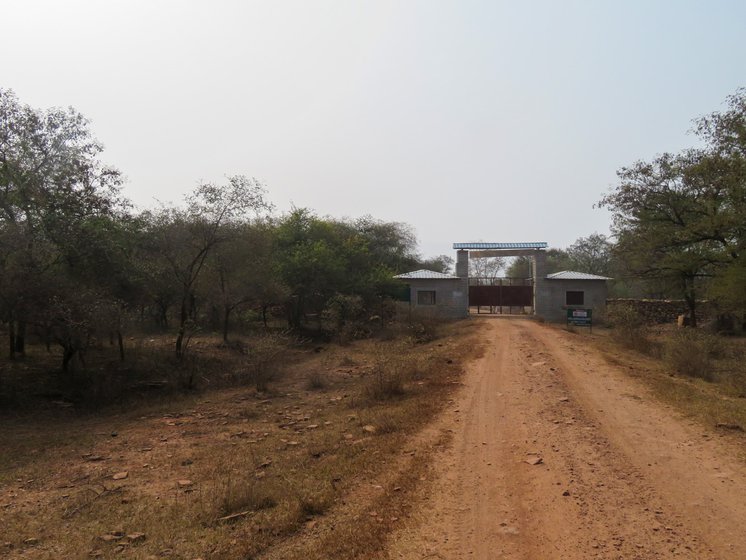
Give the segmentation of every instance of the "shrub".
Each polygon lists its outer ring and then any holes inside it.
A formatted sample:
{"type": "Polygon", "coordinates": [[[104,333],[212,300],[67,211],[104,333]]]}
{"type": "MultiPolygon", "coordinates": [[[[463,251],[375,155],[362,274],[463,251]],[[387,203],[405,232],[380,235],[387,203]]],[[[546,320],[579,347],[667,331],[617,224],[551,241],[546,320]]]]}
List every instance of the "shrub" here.
{"type": "Polygon", "coordinates": [[[321,372],[317,371],[313,371],[309,373],[307,380],[307,385],[308,389],[315,390],[319,390],[323,389],[327,387],[327,381],[325,377],[321,372]]]}
{"type": "Polygon", "coordinates": [[[320,515],[326,512],[331,506],[334,500],[334,490],[331,484],[308,481],[298,493],[298,497],[302,513],[308,516],[320,515]]]}
{"type": "Polygon", "coordinates": [[[244,373],[260,392],[266,391],[268,382],[274,378],[280,369],[281,361],[280,357],[287,350],[288,342],[288,336],[284,333],[267,333],[252,340],[247,349],[243,369],[244,373]]]}
{"type": "Polygon", "coordinates": [[[648,329],[644,323],[644,319],[636,310],[631,307],[625,306],[619,306],[609,310],[606,319],[612,329],[612,334],[613,338],[626,347],[639,352],[649,354],[653,353],[655,347],[650,339],[648,329]]]}
{"type": "Polygon", "coordinates": [[[404,394],[405,390],[406,372],[402,362],[402,358],[396,354],[388,354],[380,353],[376,358],[370,378],[364,390],[366,396],[374,400],[386,400],[404,394]]]}
{"type": "Polygon", "coordinates": [[[664,342],[663,349],[663,357],[665,362],[673,371],[686,376],[704,379],[709,381],[713,379],[712,370],[713,359],[720,350],[720,342],[717,336],[694,329],[684,328],[671,333],[664,342]]]}
{"type": "Polygon", "coordinates": [[[328,300],[321,316],[321,328],[334,339],[343,344],[357,338],[361,338],[369,334],[363,321],[365,309],[361,296],[337,295],[328,300]]]}
{"type": "Polygon", "coordinates": [[[282,491],[280,486],[266,483],[249,478],[236,480],[230,478],[223,482],[218,494],[216,504],[218,515],[224,516],[248,510],[257,511],[275,507],[279,501],[282,491]]]}
{"type": "Polygon", "coordinates": [[[430,342],[436,339],[440,336],[441,328],[445,321],[443,318],[439,317],[433,312],[419,310],[415,313],[413,313],[409,322],[409,329],[413,340],[417,343],[425,343],[430,342]]]}

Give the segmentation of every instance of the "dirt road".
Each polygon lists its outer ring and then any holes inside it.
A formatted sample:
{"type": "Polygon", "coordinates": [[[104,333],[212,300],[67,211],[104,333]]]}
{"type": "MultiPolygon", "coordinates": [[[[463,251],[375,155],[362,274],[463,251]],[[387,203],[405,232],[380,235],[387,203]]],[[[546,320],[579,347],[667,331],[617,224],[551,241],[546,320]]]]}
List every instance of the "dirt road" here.
{"type": "Polygon", "coordinates": [[[483,319],[488,346],[484,356],[470,367],[460,395],[442,420],[441,429],[453,431],[453,445],[439,454],[429,495],[413,521],[395,536],[388,553],[390,558],[493,559],[650,559],[673,558],[710,559],[746,559],[746,466],[736,460],[732,443],[686,420],[652,398],[644,387],[583,344],[584,337],[524,320],[483,319]]]}

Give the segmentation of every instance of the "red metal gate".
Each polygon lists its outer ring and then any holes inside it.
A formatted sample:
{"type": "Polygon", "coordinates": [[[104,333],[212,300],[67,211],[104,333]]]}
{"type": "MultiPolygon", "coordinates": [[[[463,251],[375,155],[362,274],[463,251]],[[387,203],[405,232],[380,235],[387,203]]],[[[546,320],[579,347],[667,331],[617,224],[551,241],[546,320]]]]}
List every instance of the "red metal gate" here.
{"type": "Polygon", "coordinates": [[[477,284],[469,286],[469,306],[497,308],[506,307],[533,307],[533,285],[520,285],[504,284],[498,280],[498,285],[489,285],[477,284]]]}

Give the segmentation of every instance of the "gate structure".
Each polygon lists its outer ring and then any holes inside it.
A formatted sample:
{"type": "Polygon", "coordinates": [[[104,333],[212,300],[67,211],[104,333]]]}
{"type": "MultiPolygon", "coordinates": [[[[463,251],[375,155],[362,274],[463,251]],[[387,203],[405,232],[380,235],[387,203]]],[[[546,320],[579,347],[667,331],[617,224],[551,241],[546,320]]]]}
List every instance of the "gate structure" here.
{"type": "Polygon", "coordinates": [[[536,297],[537,289],[541,289],[546,276],[545,272],[546,242],[500,243],[476,242],[478,243],[454,243],[453,248],[457,250],[456,275],[468,284],[468,308],[476,307],[477,312],[502,313],[507,309],[508,313],[522,313],[540,314],[544,311],[537,308],[542,306],[536,297]],[[529,257],[531,265],[530,277],[525,279],[507,278],[469,278],[469,260],[473,258],[510,257],[515,256],[529,257]]]}
{"type": "Polygon", "coordinates": [[[469,307],[477,307],[477,313],[482,313],[485,306],[488,313],[504,313],[507,307],[507,313],[526,313],[526,308],[533,308],[533,287],[531,279],[511,278],[469,278],[469,307]]]}

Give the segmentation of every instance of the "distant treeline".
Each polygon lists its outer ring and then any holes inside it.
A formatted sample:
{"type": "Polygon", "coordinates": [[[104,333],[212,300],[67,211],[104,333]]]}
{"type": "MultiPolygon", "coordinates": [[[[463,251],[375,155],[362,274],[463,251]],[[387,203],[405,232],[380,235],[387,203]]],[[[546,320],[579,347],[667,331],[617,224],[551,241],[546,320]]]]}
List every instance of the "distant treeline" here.
{"type": "Polygon", "coordinates": [[[395,296],[401,287],[391,278],[396,273],[423,267],[444,271],[452,264],[447,256],[426,261],[418,256],[413,230],[405,224],[364,217],[353,221],[321,217],[306,209],[296,209],[279,216],[274,213],[263,185],[251,177],[229,176],[223,184],[202,183],[181,204],[137,213],[121,195],[122,174],[100,162],[101,145],[94,139],[86,119],[73,109],[38,110],[20,103],[12,91],[0,89],[0,321],[7,327],[7,352],[11,358],[24,353],[29,335],[63,347],[63,366],[94,337],[113,337],[123,355],[123,336],[135,330],[158,328],[173,333],[175,353],[181,354],[190,335],[198,328],[219,331],[227,341],[233,321],[266,323],[271,311],[294,329],[303,329],[308,318],[326,314],[341,322],[345,315],[377,311],[386,297],[395,296]]]}

